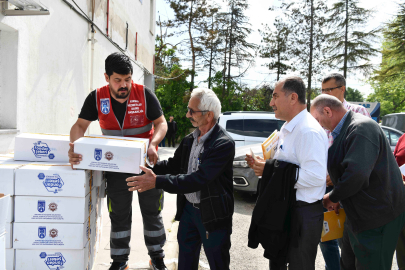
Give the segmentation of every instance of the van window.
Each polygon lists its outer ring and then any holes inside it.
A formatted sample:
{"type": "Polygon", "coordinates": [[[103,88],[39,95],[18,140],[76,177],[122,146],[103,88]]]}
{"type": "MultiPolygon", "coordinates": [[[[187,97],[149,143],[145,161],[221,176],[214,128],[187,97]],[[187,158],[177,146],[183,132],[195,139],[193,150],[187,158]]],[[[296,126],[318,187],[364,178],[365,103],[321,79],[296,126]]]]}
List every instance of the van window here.
{"type": "Polygon", "coordinates": [[[244,135],[246,136],[259,137],[267,137],[277,129],[279,129],[279,125],[277,120],[261,119],[245,119],[244,122],[244,135]]]}
{"type": "Polygon", "coordinates": [[[240,135],[244,135],[243,132],[243,120],[228,120],[226,123],[226,131],[240,135]]]}
{"type": "Polygon", "coordinates": [[[276,129],[280,130],[281,127],[284,123],[284,121],[268,119],[247,119],[243,120],[228,120],[226,123],[226,130],[232,133],[244,136],[261,137],[265,138],[269,136],[276,129]]]}

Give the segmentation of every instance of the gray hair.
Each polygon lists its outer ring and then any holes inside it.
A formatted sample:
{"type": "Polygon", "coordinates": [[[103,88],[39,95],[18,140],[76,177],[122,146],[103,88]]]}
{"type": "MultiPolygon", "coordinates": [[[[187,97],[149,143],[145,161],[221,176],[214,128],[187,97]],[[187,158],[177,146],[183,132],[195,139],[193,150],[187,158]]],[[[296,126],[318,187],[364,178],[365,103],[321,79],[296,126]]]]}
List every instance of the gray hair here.
{"type": "Polygon", "coordinates": [[[328,107],[333,111],[339,111],[343,109],[344,109],[343,103],[337,98],[331,95],[325,94],[321,94],[314,99],[311,106],[318,110],[319,113],[323,114],[323,108],[328,107]]]}
{"type": "Polygon", "coordinates": [[[220,101],[215,93],[215,92],[210,89],[206,88],[197,88],[193,90],[191,94],[191,98],[195,97],[199,98],[200,102],[198,106],[199,110],[204,111],[204,110],[211,111],[214,113],[214,119],[218,121],[221,111],[221,105],[220,101]]]}
{"type": "Polygon", "coordinates": [[[306,104],[306,99],[305,101],[306,93],[306,87],[304,82],[301,77],[295,76],[292,76],[281,79],[276,85],[277,85],[282,83],[283,85],[281,91],[282,91],[287,95],[291,95],[289,94],[296,93],[298,96],[298,101],[302,104],[306,104]]]}
{"type": "Polygon", "coordinates": [[[322,83],[325,83],[332,79],[335,79],[335,83],[339,86],[346,86],[346,81],[343,75],[342,75],[338,73],[333,73],[329,74],[323,78],[322,83]]]}

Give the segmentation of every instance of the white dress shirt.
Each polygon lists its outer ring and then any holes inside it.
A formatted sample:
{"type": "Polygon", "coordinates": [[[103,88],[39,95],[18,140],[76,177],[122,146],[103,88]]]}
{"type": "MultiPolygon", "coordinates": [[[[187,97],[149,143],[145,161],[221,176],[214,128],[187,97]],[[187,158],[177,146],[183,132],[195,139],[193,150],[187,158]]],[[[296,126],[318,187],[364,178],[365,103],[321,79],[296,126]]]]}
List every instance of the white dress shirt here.
{"type": "Polygon", "coordinates": [[[299,166],[299,177],[295,187],[297,190],[296,197],[297,201],[303,201],[308,203],[312,203],[322,199],[325,193],[326,185],[325,176],[327,172],[327,163],[328,139],[325,131],[317,121],[305,108],[289,122],[284,123],[279,134],[279,141],[277,150],[273,159],[289,162],[299,166]]]}

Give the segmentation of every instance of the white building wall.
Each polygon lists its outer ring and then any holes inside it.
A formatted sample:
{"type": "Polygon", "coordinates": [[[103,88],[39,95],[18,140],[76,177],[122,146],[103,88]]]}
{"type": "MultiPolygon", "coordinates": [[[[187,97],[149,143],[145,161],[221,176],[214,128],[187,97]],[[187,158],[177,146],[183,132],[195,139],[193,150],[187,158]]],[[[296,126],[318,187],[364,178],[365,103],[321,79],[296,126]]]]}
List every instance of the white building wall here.
{"type": "MultiPolygon", "coordinates": [[[[1,129],[16,129],[22,132],[68,134],[71,127],[76,121],[84,101],[88,94],[96,88],[106,85],[104,77],[104,60],[109,54],[119,51],[97,28],[94,37],[94,46],[92,47],[92,35],[89,23],[72,10],[68,5],[61,0],[40,0],[50,11],[50,15],[44,16],[4,16],[0,14],[0,141],[2,137],[1,129]]],[[[133,78],[134,82],[144,84],[146,76],[153,71],[154,37],[150,30],[150,2],[156,0],[143,0],[143,4],[138,0],[110,0],[109,37],[121,47],[125,49],[126,33],[126,25],[128,21],[128,45],[127,54],[135,60],[135,36],[138,31],[138,59],[139,65],[133,64],[134,70],[133,78]]],[[[105,34],[107,23],[107,0],[96,0],[94,22],[105,34]]],[[[92,13],[91,0],[76,0],[81,9],[92,19],[92,13]]],[[[100,129],[97,121],[91,124],[89,133],[100,134],[100,129]]],[[[12,147],[1,144],[0,152],[10,151],[12,147]]]]}

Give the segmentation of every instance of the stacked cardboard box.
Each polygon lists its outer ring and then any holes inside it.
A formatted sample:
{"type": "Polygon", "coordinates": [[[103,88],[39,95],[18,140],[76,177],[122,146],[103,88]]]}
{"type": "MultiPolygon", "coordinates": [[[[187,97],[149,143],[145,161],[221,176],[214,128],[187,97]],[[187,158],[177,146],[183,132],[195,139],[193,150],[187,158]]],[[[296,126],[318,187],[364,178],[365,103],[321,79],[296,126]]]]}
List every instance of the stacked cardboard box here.
{"type": "MultiPolygon", "coordinates": [[[[6,228],[7,232],[3,240],[7,246],[6,253],[6,270],[23,269],[41,269],[87,270],[92,269],[99,243],[97,239],[98,231],[102,229],[96,225],[102,220],[101,212],[104,199],[100,196],[105,193],[105,185],[102,171],[78,170],[71,169],[70,164],[62,163],[48,163],[53,161],[68,162],[67,154],[69,147],[69,136],[59,136],[39,134],[24,134],[17,136],[14,159],[21,161],[12,161],[9,156],[0,156],[0,193],[4,193],[3,190],[14,196],[9,199],[11,212],[7,218],[6,228]]],[[[2,261],[0,257],[0,270],[2,261]]]]}

